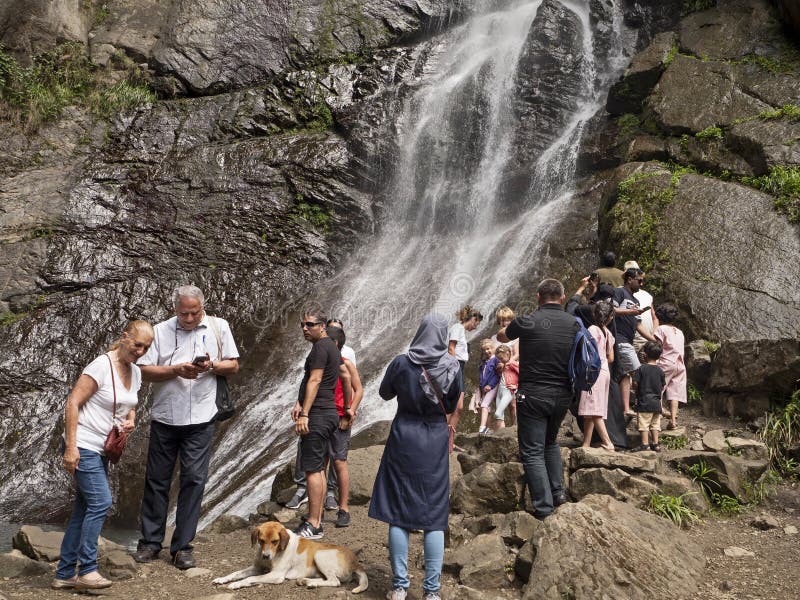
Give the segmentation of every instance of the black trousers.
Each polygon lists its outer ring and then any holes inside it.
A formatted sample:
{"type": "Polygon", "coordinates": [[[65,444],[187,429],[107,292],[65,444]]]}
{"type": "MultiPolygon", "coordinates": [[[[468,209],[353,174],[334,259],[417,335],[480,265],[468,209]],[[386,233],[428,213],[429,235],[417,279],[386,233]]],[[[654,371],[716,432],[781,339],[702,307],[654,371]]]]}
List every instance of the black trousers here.
{"type": "Polygon", "coordinates": [[[139,541],[140,548],[145,546],[160,550],[164,539],[169,501],[169,491],[176,460],[180,458],[179,491],[176,510],[176,526],[170,545],[170,554],[192,548],[191,543],[195,536],[200,514],[201,503],[208,474],[215,422],[194,425],[174,426],[152,421],[151,426],[144,490],[141,509],[141,521],[142,537],[139,541]]]}

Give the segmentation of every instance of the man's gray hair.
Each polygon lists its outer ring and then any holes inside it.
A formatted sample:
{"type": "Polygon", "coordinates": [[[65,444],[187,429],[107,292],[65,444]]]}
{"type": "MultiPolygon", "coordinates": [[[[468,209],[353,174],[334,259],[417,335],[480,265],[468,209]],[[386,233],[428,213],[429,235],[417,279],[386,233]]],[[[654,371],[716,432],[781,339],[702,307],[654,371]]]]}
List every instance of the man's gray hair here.
{"type": "Polygon", "coordinates": [[[176,309],[182,298],[193,298],[198,300],[202,308],[204,308],[204,294],[197,286],[191,285],[184,285],[176,288],[173,293],[173,305],[176,309]]]}

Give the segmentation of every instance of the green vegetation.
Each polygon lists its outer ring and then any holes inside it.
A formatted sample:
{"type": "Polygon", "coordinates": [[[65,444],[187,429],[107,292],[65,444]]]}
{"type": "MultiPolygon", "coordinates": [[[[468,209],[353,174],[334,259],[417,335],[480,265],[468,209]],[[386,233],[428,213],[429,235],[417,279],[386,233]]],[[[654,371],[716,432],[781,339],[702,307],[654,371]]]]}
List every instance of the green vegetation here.
{"type": "Polygon", "coordinates": [[[714,511],[721,515],[733,515],[738,514],[746,510],[747,506],[741,504],[737,498],[722,494],[716,493],[712,493],[710,499],[714,506],[714,511]]]}
{"type": "Polygon", "coordinates": [[[617,119],[617,124],[619,128],[619,138],[627,138],[631,137],[639,130],[640,120],[636,115],[628,113],[621,116],[617,119]]]}
{"type": "Polygon", "coordinates": [[[696,482],[705,496],[710,499],[715,489],[719,489],[719,483],[711,476],[717,471],[706,464],[705,460],[701,459],[698,462],[688,467],[686,471],[693,481],[696,482]]]}
{"type": "Polygon", "coordinates": [[[679,47],[677,43],[674,43],[670,49],[663,63],[665,66],[669,66],[674,59],[679,53],[679,47]]]}
{"type": "Polygon", "coordinates": [[[672,450],[676,450],[685,448],[688,444],[688,439],[684,436],[670,436],[662,435],[659,440],[660,444],[668,449],[672,450]]]}
{"type": "Polygon", "coordinates": [[[110,86],[101,83],[98,70],[92,65],[80,44],[69,42],[60,45],[51,51],[34,56],[30,66],[23,67],[0,47],[0,118],[9,120],[31,131],[36,129],[43,123],[56,119],[67,105],[80,105],[99,116],[107,117],[117,111],[132,108],[141,104],[155,101],[156,95],[140,78],[138,70],[129,69],[128,79],[110,86]]]}
{"type": "Polygon", "coordinates": [[[707,340],[703,340],[703,343],[708,353],[712,355],[718,351],[720,347],[720,344],[707,340]]]}
{"type": "Polygon", "coordinates": [[[332,214],[328,209],[315,203],[307,201],[302,194],[298,193],[290,210],[290,217],[294,222],[303,221],[312,226],[324,235],[330,234],[330,221],[332,214]]]}
{"type": "Polygon", "coordinates": [[[697,139],[704,140],[709,140],[713,139],[718,140],[723,140],[724,138],[723,132],[721,128],[717,126],[710,126],[696,133],[695,136],[697,139]]]}
{"type": "Polygon", "coordinates": [[[654,514],[669,519],[680,527],[688,527],[700,520],[699,515],[684,503],[685,494],[678,496],[665,495],[654,492],[653,491],[647,501],[646,510],[654,514]]]}
{"type": "Polygon", "coordinates": [[[687,387],[687,396],[688,402],[693,403],[697,403],[702,401],[702,392],[696,387],[690,383],[687,387]]]}
{"type": "Polygon", "coordinates": [[[378,25],[364,15],[361,3],[357,0],[324,0],[321,12],[320,21],[321,25],[316,37],[316,55],[320,62],[320,67],[338,63],[345,64],[358,64],[365,61],[369,56],[370,47],[380,32],[378,25]],[[357,34],[361,41],[360,47],[354,50],[348,50],[342,46],[337,36],[340,31],[348,29],[357,34]]]}
{"type": "Polygon", "coordinates": [[[797,121],[800,120],[800,106],[793,104],[785,104],[780,108],[760,113],[757,117],[763,120],[785,119],[793,121],[797,121]]]}
{"type": "Polygon", "coordinates": [[[800,389],[792,394],[790,401],[785,406],[765,415],[765,423],[758,433],[759,437],[768,446],[771,467],[779,474],[784,477],[795,478],[798,474],[798,465],[796,460],[791,456],[791,452],[800,446],[800,389]]]}
{"type": "Polygon", "coordinates": [[[5,327],[13,324],[27,316],[27,313],[16,313],[8,311],[3,311],[5,312],[0,312],[0,327],[5,327]]]}
{"type": "Polygon", "coordinates": [[[745,177],[741,179],[742,183],[751,186],[775,196],[774,205],[778,212],[787,216],[790,223],[800,223],[800,167],[773,166],[768,174],[758,177],[745,177]]]}
{"type": "Polygon", "coordinates": [[[94,13],[93,20],[93,28],[96,28],[102,24],[109,17],[110,11],[107,3],[103,3],[98,7],[94,13]]]}

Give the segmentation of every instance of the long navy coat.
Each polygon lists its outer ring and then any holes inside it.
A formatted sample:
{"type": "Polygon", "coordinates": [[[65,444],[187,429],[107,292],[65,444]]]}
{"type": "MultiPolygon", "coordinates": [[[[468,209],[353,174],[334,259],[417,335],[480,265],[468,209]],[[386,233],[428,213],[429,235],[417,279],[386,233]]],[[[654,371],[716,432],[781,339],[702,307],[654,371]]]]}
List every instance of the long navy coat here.
{"type": "MultiPolygon", "coordinates": [[[[427,531],[446,530],[448,525],[449,501],[449,476],[448,427],[441,405],[435,404],[425,396],[419,382],[421,367],[412,363],[406,355],[399,355],[389,364],[378,393],[386,400],[397,397],[398,407],[375,480],[369,512],[370,517],[407,529],[421,529],[427,531]]],[[[455,381],[443,401],[448,413],[454,410],[461,392],[460,382],[455,381]]]]}

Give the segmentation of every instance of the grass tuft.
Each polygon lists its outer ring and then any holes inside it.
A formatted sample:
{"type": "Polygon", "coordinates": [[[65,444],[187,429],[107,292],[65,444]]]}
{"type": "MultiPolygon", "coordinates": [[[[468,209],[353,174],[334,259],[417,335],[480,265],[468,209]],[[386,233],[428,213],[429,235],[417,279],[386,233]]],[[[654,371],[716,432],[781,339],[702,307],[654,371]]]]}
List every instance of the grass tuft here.
{"type": "Polygon", "coordinates": [[[800,444],[800,389],[793,393],[789,402],[782,408],[766,414],[764,424],[758,433],[761,440],[768,446],[771,468],[783,477],[794,478],[798,476],[798,464],[791,454],[800,444]]]}
{"type": "Polygon", "coordinates": [[[691,492],[677,496],[666,495],[652,492],[647,501],[646,510],[652,513],[670,520],[680,527],[688,527],[700,520],[699,515],[684,503],[684,498],[691,492]]]}
{"type": "Polygon", "coordinates": [[[742,177],[742,183],[751,186],[775,196],[774,205],[778,212],[787,216],[790,223],[800,223],[800,167],[773,166],[768,174],[758,177],[742,177]]]}

